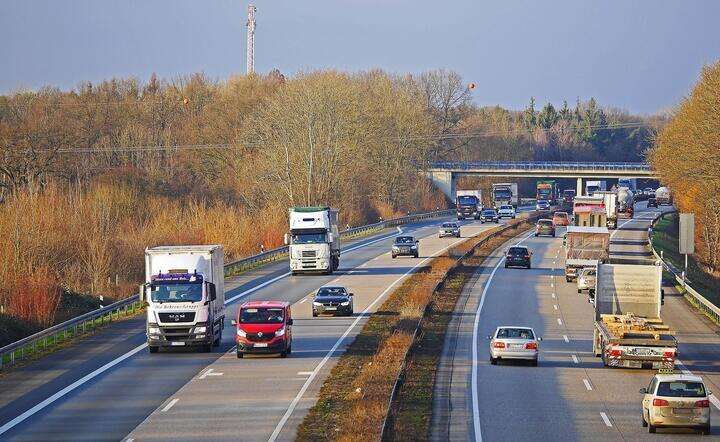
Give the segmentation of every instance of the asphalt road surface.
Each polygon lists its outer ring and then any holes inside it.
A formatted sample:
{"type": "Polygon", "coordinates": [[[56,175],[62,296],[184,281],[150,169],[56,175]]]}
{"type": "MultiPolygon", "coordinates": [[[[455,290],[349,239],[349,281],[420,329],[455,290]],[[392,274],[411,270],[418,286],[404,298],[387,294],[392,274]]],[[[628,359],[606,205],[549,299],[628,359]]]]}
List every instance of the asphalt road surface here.
{"type": "MultiPolygon", "coordinates": [[[[578,295],[575,283],[565,283],[561,231],[556,238],[522,235],[505,245],[521,242],[533,249],[532,269],[505,269],[501,260],[502,247],[485,264],[468,287],[459,303],[447,338],[435,391],[431,435],[433,440],[488,440],[492,441],[549,440],[673,440],[702,437],[691,431],[659,429],[657,434],[649,434],[641,425],[641,396],[637,390],[647,386],[654,372],[649,370],[607,368],[592,354],[593,306],[587,302],[587,295],[578,295]],[[539,367],[534,367],[520,363],[504,362],[494,367],[489,362],[487,337],[500,325],[532,326],[542,338],[539,367]]],[[[720,330],[679,296],[666,288],[666,301],[662,311],[663,318],[678,334],[680,363],[677,367],[703,376],[710,390],[720,392],[720,330]]],[[[621,220],[620,227],[611,239],[611,256],[615,258],[651,258],[647,243],[647,230],[650,222],[660,211],[647,211],[642,203],[633,220],[621,220]]],[[[718,414],[720,403],[713,397],[711,413],[718,414]]],[[[713,438],[720,438],[720,428],[713,426],[713,438]]]]}
{"type": "MultiPolygon", "coordinates": [[[[390,259],[388,252],[395,232],[386,232],[344,245],[340,271],[330,276],[308,276],[286,277],[287,265],[285,261],[266,266],[226,280],[227,320],[220,349],[212,353],[196,353],[181,350],[150,355],[146,349],[143,316],[116,323],[74,345],[0,377],[0,440],[119,440],[128,438],[147,440],[245,440],[292,439],[297,425],[312,404],[324,376],[364,322],[366,316],[380,305],[384,296],[406,275],[432,255],[440,252],[458,239],[437,239],[437,228],[443,218],[402,226],[403,231],[421,238],[420,258],[390,259]],[[295,318],[293,355],[285,360],[273,357],[251,357],[238,361],[233,354],[234,332],[230,323],[239,302],[254,299],[273,299],[291,301],[295,318]],[[351,318],[311,318],[308,294],[329,282],[347,285],[355,294],[355,316],[351,318]]],[[[463,237],[491,227],[477,222],[463,222],[463,237]]]]}

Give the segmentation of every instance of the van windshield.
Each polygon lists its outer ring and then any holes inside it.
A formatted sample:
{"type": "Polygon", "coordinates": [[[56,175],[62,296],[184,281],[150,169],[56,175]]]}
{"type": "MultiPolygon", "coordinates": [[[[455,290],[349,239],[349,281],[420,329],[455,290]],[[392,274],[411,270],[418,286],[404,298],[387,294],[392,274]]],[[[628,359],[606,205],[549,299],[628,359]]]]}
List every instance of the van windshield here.
{"type": "Polygon", "coordinates": [[[151,298],[153,302],[197,302],[202,300],[202,283],[176,283],[167,283],[153,284],[150,286],[151,294],[151,298]]]}
{"type": "Polygon", "coordinates": [[[280,308],[242,308],[240,316],[240,323],[255,324],[267,324],[284,323],[284,309],[280,308]]]}

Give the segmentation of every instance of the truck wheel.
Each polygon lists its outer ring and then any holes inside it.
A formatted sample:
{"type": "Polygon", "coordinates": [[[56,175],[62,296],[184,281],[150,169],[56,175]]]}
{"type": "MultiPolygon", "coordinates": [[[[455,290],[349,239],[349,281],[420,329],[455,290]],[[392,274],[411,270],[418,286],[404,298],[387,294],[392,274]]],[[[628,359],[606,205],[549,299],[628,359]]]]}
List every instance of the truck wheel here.
{"type": "Polygon", "coordinates": [[[710,435],[711,433],[711,427],[709,424],[702,428],[701,433],[703,435],[710,435]]]}
{"type": "Polygon", "coordinates": [[[390,255],[392,256],[392,259],[396,259],[396,255],[394,254],[390,255]]]}
{"type": "Polygon", "coordinates": [[[566,282],[572,282],[572,278],[566,276],[566,282]]]}
{"type": "Polygon", "coordinates": [[[298,273],[295,271],[291,271],[291,276],[297,276],[298,273]]]}
{"type": "Polygon", "coordinates": [[[148,346],[149,352],[152,353],[157,353],[159,349],[159,347],[157,346],[148,346]]]}
{"type": "Polygon", "coordinates": [[[237,350],[236,355],[238,359],[242,359],[244,356],[244,354],[242,352],[238,351],[237,350]]]}

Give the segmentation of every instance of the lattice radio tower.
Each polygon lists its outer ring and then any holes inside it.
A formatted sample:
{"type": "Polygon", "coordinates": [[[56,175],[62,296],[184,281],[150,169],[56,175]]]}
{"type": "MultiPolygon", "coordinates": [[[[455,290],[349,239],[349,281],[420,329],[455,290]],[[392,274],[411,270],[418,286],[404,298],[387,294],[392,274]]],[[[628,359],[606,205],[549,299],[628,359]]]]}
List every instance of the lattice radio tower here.
{"type": "Polygon", "coordinates": [[[250,75],[254,73],[254,40],[256,23],[255,18],[255,13],[257,9],[254,5],[250,4],[248,7],[248,14],[246,26],[247,26],[247,43],[246,66],[247,74],[250,75]]]}

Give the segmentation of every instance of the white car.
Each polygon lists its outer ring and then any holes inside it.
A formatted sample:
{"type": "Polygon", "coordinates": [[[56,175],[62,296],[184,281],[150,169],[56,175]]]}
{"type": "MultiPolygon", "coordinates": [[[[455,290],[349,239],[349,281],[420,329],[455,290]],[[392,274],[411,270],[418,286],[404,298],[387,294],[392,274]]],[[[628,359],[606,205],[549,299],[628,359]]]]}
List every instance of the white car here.
{"type": "Polygon", "coordinates": [[[501,205],[498,210],[498,214],[499,218],[503,218],[505,217],[515,219],[516,217],[516,212],[515,208],[511,205],[501,205]]]}
{"type": "Polygon", "coordinates": [[[536,204],[536,210],[540,211],[541,210],[548,210],[550,207],[550,202],[546,200],[538,200],[536,204]]]}
{"type": "Polygon", "coordinates": [[[492,365],[496,365],[499,360],[503,359],[526,360],[530,361],[533,366],[537,366],[539,351],[539,342],[543,339],[536,336],[533,329],[528,327],[508,326],[501,326],[496,329],[494,334],[487,337],[490,341],[489,352],[490,350],[490,361],[492,365]]]}
{"type": "Polygon", "coordinates": [[[692,375],[680,374],[665,374],[661,372],[653,377],[648,387],[640,390],[643,395],[642,404],[642,426],[648,428],[649,433],[655,433],[657,428],[665,427],[686,428],[693,428],[706,435],[711,433],[709,393],[701,377],[692,375]]]}

